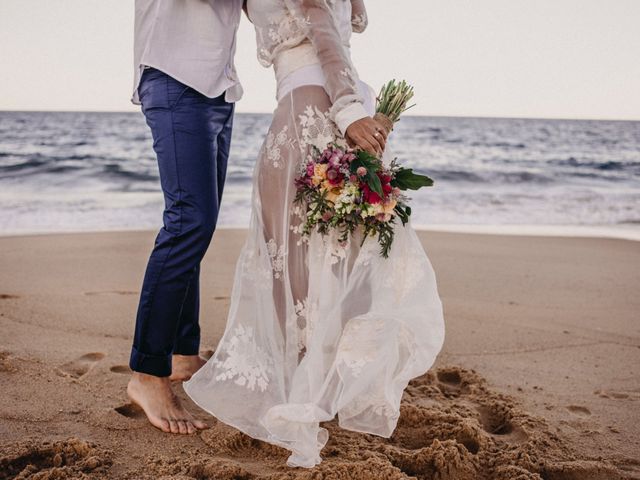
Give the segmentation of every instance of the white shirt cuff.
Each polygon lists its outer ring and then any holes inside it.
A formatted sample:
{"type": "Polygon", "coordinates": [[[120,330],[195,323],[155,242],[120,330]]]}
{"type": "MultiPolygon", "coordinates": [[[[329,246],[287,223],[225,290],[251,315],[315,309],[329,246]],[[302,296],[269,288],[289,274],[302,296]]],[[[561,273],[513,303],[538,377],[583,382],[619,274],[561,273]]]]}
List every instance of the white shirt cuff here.
{"type": "Polygon", "coordinates": [[[342,109],[335,114],[335,122],[343,136],[345,135],[348,127],[357,120],[369,116],[362,103],[358,102],[353,102],[342,109]]]}

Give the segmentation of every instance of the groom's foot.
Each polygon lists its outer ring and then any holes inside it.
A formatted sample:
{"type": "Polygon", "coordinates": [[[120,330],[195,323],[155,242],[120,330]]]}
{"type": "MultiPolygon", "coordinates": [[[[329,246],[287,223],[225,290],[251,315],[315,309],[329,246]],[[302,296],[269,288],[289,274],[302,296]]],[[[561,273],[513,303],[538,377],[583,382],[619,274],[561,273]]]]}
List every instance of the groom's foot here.
{"type": "Polygon", "coordinates": [[[142,408],[151,424],[165,432],[179,434],[191,434],[200,429],[208,428],[205,423],[194,418],[181,404],[179,399],[172,390],[170,381],[168,377],[158,377],[138,372],[134,372],[127,386],[127,393],[131,401],[142,408]]]}
{"type": "Polygon", "coordinates": [[[206,360],[198,355],[184,355],[174,354],[172,357],[172,373],[169,378],[170,381],[186,381],[190,379],[192,375],[206,363],[206,360]]]}

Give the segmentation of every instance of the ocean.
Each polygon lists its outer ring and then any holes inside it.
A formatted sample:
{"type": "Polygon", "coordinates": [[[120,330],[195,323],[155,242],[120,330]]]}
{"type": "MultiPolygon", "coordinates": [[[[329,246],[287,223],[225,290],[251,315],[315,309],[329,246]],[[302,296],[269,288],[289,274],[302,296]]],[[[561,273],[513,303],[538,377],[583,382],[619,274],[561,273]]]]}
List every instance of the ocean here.
{"type": "MultiPolygon", "coordinates": [[[[620,121],[440,117],[404,116],[396,126],[389,144],[400,162],[432,177],[436,185],[412,194],[413,226],[426,229],[507,233],[530,233],[609,236],[640,239],[640,122],[620,121]]],[[[150,133],[141,113],[0,112],[0,235],[53,232],[154,229],[161,227],[163,202],[150,133]]],[[[270,120],[270,114],[239,114],[235,116],[232,148],[219,222],[219,227],[244,227],[248,226],[252,169],[270,120]]]]}

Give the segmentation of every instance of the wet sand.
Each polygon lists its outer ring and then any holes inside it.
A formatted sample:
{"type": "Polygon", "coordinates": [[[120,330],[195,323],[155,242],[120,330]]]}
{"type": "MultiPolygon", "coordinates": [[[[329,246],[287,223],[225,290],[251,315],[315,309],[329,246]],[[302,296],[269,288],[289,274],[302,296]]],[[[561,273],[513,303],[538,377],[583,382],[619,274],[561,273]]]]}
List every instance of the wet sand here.
{"type": "MultiPolygon", "coordinates": [[[[0,237],[0,480],[12,478],[263,479],[468,479],[541,480],[640,479],[640,242],[607,239],[511,236],[426,232],[419,234],[435,269],[445,310],[446,343],[432,370],[412,381],[404,394],[399,425],[390,439],[338,429],[335,421],[325,423],[331,438],[322,452],[323,462],[312,470],[285,467],[288,451],[254,440],[199,411],[197,416],[208,421],[213,428],[194,436],[169,436],[148,425],[140,411],[126,402],[125,387],[129,372],[127,364],[140,285],[155,232],[116,232],[0,237]]],[[[218,230],[202,267],[202,352],[213,350],[223,331],[235,262],[246,232],[242,230],[218,230]]]]}

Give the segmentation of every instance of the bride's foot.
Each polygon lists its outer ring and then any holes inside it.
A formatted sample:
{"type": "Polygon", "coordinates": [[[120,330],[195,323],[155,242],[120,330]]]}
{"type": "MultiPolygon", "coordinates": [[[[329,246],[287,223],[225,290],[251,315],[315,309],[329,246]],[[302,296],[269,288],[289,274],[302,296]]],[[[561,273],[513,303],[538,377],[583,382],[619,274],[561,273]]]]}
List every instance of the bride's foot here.
{"type": "Polygon", "coordinates": [[[151,424],[165,432],[178,434],[190,434],[202,429],[208,428],[205,423],[194,418],[181,404],[179,399],[173,391],[168,377],[158,377],[138,372],[134,372],[127,386],[127,393],[131,401],[142,408],[151,424]]]}
{"type": "Polygon", "coordinates": [[[174,354],[172,357],[172,373],[169,378],[170,381],[186,381],[190,379],[192,375],[206,363],[206,360],[198,355],[182,355],[174,354]]]}

